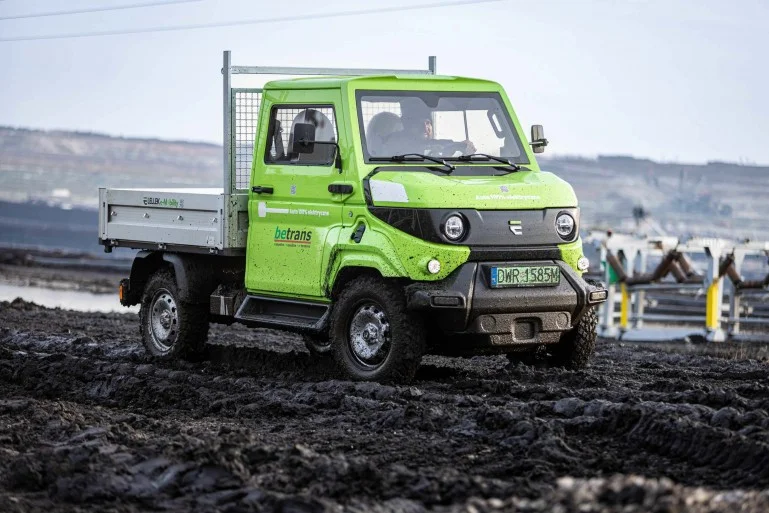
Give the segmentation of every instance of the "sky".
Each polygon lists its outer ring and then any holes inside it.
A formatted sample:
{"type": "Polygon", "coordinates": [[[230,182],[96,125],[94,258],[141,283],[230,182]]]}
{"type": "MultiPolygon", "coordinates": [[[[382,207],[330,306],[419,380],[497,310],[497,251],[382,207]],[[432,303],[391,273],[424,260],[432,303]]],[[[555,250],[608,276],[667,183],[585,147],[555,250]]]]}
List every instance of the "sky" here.
{"type": "MultiPolygon", "coordinates": [[[[428,55],[437,55],[438,73],[491,79],[503,84],[524,127],[543,123],[551,155],[629,155],[663,161],[702,163],[714,160],[769,165],[769,65],[769,2],[758,0],[543,0],[539,1],[505,0],[488,3],[345,17],[288,21],[209,29],[31,41],[0,41],[0,125],[99,132],[113,135],[222,142],[221,77],[222,50],[232,50],[233,65],[426,68],[428,55]]],[[[282,17],[428,3],[432,0],[362,2],[350,0],[267,2],[255,0],[199,0],[188,3],[71,15],[0,20],[0,39],[282,17]]],[[[150,0],[0,0],[0,17],[142,3],[150,0]]]]}

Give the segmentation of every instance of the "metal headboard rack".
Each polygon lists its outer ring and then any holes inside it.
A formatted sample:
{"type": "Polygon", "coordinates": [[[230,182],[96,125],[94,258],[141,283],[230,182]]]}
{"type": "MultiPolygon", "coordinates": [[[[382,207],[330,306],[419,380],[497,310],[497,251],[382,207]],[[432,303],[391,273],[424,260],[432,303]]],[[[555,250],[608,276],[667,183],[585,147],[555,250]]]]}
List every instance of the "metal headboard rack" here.
{"type": "Polygon", "coordinates": [[[327,76],[351,76],[421,74],[436,75],[436,56],[429,56],[427,69],[327,68],[313,67],[257,66],[232,66],[231,61],[231,51],[224,51],[222,72],[223,78],[223,173],[225,194],[233,194],[247,191],[250,176],[252,155],[262,88],[231,88],[232,75],[282,75],[293,76],[304,75],[327,76]]]}

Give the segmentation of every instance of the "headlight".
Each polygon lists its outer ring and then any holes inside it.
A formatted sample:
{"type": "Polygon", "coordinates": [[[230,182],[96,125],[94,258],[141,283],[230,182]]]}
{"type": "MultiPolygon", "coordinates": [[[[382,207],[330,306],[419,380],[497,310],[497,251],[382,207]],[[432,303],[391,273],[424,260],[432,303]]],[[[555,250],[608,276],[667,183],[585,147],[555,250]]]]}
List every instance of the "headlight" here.
{"type": "Polygon", "coordinates": [[[567,240],[571,238],[575,229],[575,222],[573,217],[567,213],[561,213],[557,218],[555,224],[556,230],[560,237],[567,240]]]}
{"type": "Polygon", "coordinates": [[[465,235],[465,223],[462,217],[456,214],[454,214],[447,218],[443,228],[444,234],[450,241],[458,241],[465,235]]]}

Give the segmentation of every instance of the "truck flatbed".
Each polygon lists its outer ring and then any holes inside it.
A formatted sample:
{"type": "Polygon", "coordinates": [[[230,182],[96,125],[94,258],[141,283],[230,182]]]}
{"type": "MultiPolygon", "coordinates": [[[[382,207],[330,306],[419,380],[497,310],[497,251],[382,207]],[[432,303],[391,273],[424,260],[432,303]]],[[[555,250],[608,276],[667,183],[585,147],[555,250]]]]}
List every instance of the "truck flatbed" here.
{"type": "Polygon", "coordinates": [[[99,188],[99,240],[106,248],[123,247],[138,249],[156,249],[210,254],[241,255],[245,253],[248,224],[248,194],[226,194],[223,188],[99,188]]]}

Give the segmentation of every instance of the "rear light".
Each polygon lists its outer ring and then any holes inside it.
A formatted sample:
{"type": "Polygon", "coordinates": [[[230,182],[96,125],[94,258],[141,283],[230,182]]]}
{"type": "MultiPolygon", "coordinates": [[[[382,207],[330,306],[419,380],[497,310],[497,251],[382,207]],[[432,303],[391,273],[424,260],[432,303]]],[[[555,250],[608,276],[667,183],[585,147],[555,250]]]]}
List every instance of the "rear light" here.
{"type": "Polygon", "coordinates": [[[130,306],[128,303],[129,298],[130,282],[128,279],[122,279],[119,284],[118,291],[119,298],[120,302],[123,306],[130,306]]]}

